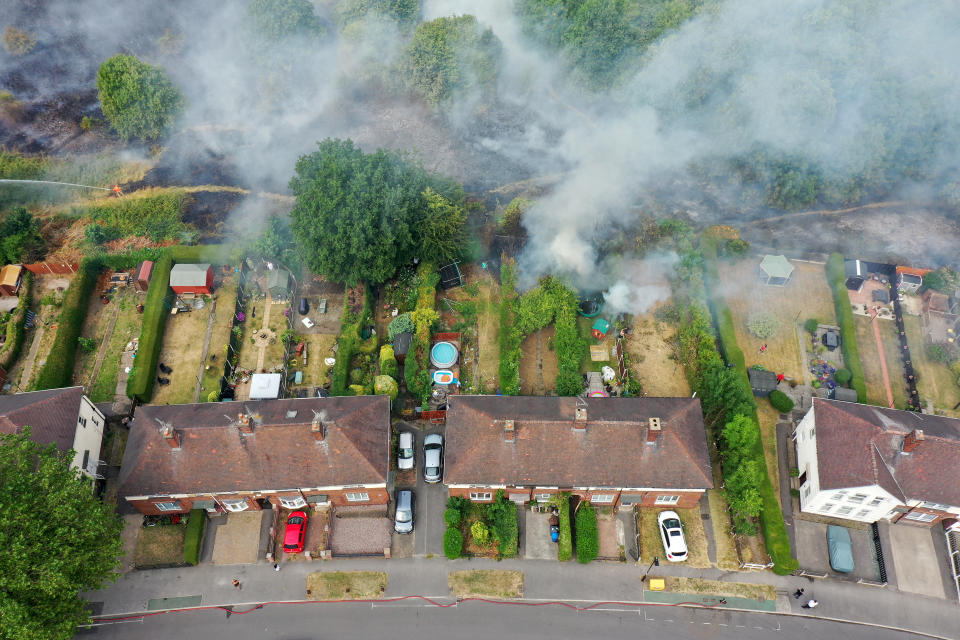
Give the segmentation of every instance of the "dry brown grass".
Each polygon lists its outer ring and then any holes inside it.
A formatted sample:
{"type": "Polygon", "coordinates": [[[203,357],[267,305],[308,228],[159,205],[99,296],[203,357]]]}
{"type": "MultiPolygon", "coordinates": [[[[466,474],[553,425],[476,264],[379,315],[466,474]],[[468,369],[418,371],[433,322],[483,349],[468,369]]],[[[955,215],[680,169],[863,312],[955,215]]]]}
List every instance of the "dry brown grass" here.
{"type": "Polygon", "coordinates": [[[732,525],[729,515],[727,502],[723,496],[722,491],[718,489],[708,490],[708,497],[711,517],[710,521],[713,528],[717,557],[717,567],[726,570],[739,570],[739,564],[736,549],[731,535],[732,525]]]}
{"type": "MultiPolygon", "coordinates": [[[[872,320],[864,316],[854,315],[859,353],[864,372],[867,389],[867,403],[885,407],[889,405],[883,381],[881,364],[872,320]]],[[[904,409],[906,405],[906,387],[905,387],[903,362],[899,352],[900,348],[895,323],[889,320],[878,320],[895,408],[904,409]]]]}
{"type": "Polygon", "coordinates": [[[772,585],[715,581],[696,578],[672,577],[665,577],[666,590],[673,592],[720,596],[721,597],[736,597],[747,598],[765,601],[770,600],[776,600],[776,589],[772,585]]]}
{"type": "Polygon", "coordinates": [[[306,600],[359,600],[378,599],[382,598],[387,585],[388,575],[384,572],[356,571],[343,572],[337,571],[318,571],[308,575],[306,582],[306,600]]]}
{"type": "Polygon", "coordinates": [[[657,523],[658,514],[662,511],[673,510],[679,515],[682,523],[684,536],[688,549],[688,558],[683,564],[690,567],[699,568],[708,568],[712,566],[708,556],[706,536],[699,506],[692,509],[664,509],[642,508],[639,511],[640,551],[640,564],[647,564],[653,561],[654,556],[659,557],[662,562],[667,562],[664,557],[664,551],[657,523]]]}
{"type": "Polygon", "coordinates": [[[691,392],[683,367],[673,358],[674,351],[671,343],[677,331],[669,325],[657,321],[652,312],[634,317],[633,330],[625,341],[626,350],[631,360],[631,369],[642,383],[644,392],[649,396],[660,397],[688,397],[691,392]]]}
{"type": "Polygon", "coordinates": [[[543,395],[555,389],[558,370],[558,359],[555,350],[548,347],[553,343],[555,332],[555,326],[551,325],[538,332],[533,332],[526,337],[521,345],[522,355],[519,363],[520,395],[543,395]],[[538,350],[541,358],[542,368],[538,367],[538,350]]]}
{"type": "Polygon", "coordinates": [[[911,353],[911,359],[917,373],[917,387],[921,400],[925,405],[929,400],[938,411],[948,416],[960,418],[960,413],[952,408],[960,402],[960,387],[956,383],[956,376],[944,365],[928,358],[925,349],[926,345],[923,337],[921,321],[918,317],[904,314],[904,322],[911,353]]]}
{"type": "Polygon", "coordinates": [[[465,598],[518,598],[523,596],[524,573],[517,571],[494,570],[464,570],[449,573],[448,582],[451,593],[454,597],[465,598]]]}
{"type": "Polygon", "coordinates": [[[183,551],[186,527],[182,525],[158,525],[150,527],[140,527],[138,535],[134,555],[134,564],[138,567],[148,567],[183,563],[183,551]]]}
{"type": "Polygon", "coordinates": [[[500,311],[500,286],[489,273],[485,272],[476,279],[480,288],[477,308],[478,312],[477,322],[478,334],[478,380],[474,381],[475,385],[485,393],[493,393],[498,387],[500,311]]]}
{"type": "Polygon", "coordinates": [[[151,404],[184,404],[193,402],[201,365],[202,351],[210,309],[209,303],[204,309],[169,316],[167,320],[159,361],[172,368],[174,373],[164,376],[171,381],[169,385],[154,384],[154,392],[151,400],[151,404]]]}

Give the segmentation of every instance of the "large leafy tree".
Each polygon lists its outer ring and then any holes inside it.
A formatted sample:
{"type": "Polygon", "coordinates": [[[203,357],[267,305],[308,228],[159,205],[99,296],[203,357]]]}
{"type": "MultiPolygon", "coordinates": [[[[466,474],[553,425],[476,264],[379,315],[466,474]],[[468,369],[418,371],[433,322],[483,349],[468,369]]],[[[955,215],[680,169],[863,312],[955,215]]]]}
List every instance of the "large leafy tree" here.
{"type": "MultiPolygon", "coordinates": [[[[289,186],[297,200],[291,212],[291,228],[306,266],[334,280],[352,285],[362,281],[378,285],[393,276],[398,266],[431,251],[432,237],[424,227],[430,219],[430,204],[426,195],[438,195],[447,200],[437,206],[462,206],[463,191],[450,181],[428,174],[422,166],[391,151],[381,150],[366,155],[349,140],[327,139],[319,144],[318,151],[300,158],[289,186]]],[[[448,233],[457,233],[456,225],[447,225],[448,233]]]]}
{"type": "Polygon", "coordinates": [[[334,7],[334,15],[337,22],[342,28],[355,21],[376,17],[392,20],[404,27],[412,27],[420,19],[420,0],[339,0],[334,7]]]}
{"type": "Polygon", "coordinates": [[[463,206],[428,187],[423,194],[426,206],[422,222],[417,226],[421,258],[436,265],[446,264],[461,255],[467,241],[465,226],[467,215],[463,206]]]}
{"type": "Polygon", "coordinates": [[[20,434],[0,436],[0,637],[9,640],[68,639],[74,636],[78,624],[90,620],[79,592],[99,588],[106,579],[112,578],[122,551],[121,532],[124,523],[113,511],[94,496],[90,482],[68,467],[73,455],[60,453],[53,445],[41,445],[31,440],[29,429],[20,434]]]}
{"type": "Polygon", "coordinates": [[[317,38],[323,35],[325,31],[323,24],[316,14],[312,3],[307,0],[252,0],[246,7],[248,32],[256,46],[268,47],[292,38],[317,38]]]}
{"type": "Polygon", "coordinates": [[[131,55],[121,54],[109,58],[100,66],[97,76],[97,87],[103,113],[123,140],[140,139],[149,141],[159,138],[169,130],[184,104],[183,96],[161,68],[150,65],[131,55]]]}
{"type": "Polygon", "coordinates": [[[45,243],[40,231],[40,223],[23,207],[14,207],[9,213],[5,215],[0,226],[0,258],[6,263],[30,262],[42,258],[45,252],[45,243]]]}

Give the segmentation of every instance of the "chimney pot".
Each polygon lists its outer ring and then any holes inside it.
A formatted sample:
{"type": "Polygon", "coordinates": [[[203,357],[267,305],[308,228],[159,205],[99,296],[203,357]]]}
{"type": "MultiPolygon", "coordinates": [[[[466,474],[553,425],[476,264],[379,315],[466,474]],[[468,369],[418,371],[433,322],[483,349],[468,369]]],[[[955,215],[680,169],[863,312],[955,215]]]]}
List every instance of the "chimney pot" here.
{"type": "Polygon", "coordinates": [[[924,432],[920,429],[915,429],[905,436],[902,449],[903,453],[910,453],[918,447],[920,442],[924,440],[924,432]]]}
{"type": "Polygon", "coordinates": [[[181,449],[181,442],[180,433],[171,427],[165,427],[162,432],[164,438],[168,445],[173,449],[181,449]]]}
{"type": "Polygon", "coordinates": [[[652,444],[656,442],[661,432],[662,432],[661,421],[659,417],[651,417],[649,419],[647,435],[647,443],[652,444]]]}
{"type": "Polygon", "coordinates": [[[587,408],[584,406],[577,406],[575,412],[575,419],[573,427],[573,431],[586,431],[587,413],[587,408]]]}
{"type": "Polygon", "coordinates": [[[319,419],[315,419],[311,425],[311,432],[315,441],[322,442],[325,438],[325,427],[319,419]]]}
{"type": "Polygon", "coordinates": [[[504,420],[504,441],[508,443],[512,443],[516,442],[516,435],[515,424],[514,420],[504,420]]]}
{"type": "Polygon", "coordinates": [[[242,413],[238,415],[238,428],[240,433],[244,434],[249,435],[253,433],[253,426],[251,425],[250,418],[247,414],[242,413]]]}

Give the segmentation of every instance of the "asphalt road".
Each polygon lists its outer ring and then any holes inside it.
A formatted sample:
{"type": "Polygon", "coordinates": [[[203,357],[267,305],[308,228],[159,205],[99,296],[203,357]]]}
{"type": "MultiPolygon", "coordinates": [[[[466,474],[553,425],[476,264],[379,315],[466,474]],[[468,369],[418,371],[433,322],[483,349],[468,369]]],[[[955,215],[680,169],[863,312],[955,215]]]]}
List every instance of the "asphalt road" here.
{"type": "Polygon", "coordinates": [[[470,602],[443,609],[410,601],[372,605],[368,603],[267,605],[264,609],[228,616],[222,609],[165,614],[123,623],[104,624],[82,634],[78,638],[152,639],[157,638],[202,638],[206,640],[270,639],[285,640],[367,640],[371,638],[449,638],[453,640],[488,640],[492,637],[522,640],[548,640],[594,638],[609,640],[648,638],[659,640],[689,639],[732,640],[781,638],[785,640],[903,640],[916,636],[882,629],[786,616],[667,607],[617,608],[579,612],[555,605],[543,606],[500,605],[470,602]]]}

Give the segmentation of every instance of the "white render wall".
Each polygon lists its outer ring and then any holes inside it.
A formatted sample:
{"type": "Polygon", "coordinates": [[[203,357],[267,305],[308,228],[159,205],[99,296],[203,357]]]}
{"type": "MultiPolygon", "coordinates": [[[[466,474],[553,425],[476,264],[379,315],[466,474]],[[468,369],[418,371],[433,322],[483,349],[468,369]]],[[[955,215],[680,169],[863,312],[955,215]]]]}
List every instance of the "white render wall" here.
{"type": "Polygon", "coordinates": [[[73,448],[76,453],[70,468],[81,468],[84,458],[84,452],[89,451],[88,457],[87,468],[81,470],[88,475],[93,475],[97,470],[95,466],[96,462],[100,457],[105,422],[105,418],[102,414],[84,394],[81,399],[76,425],[76,430],[73,448]]]}

